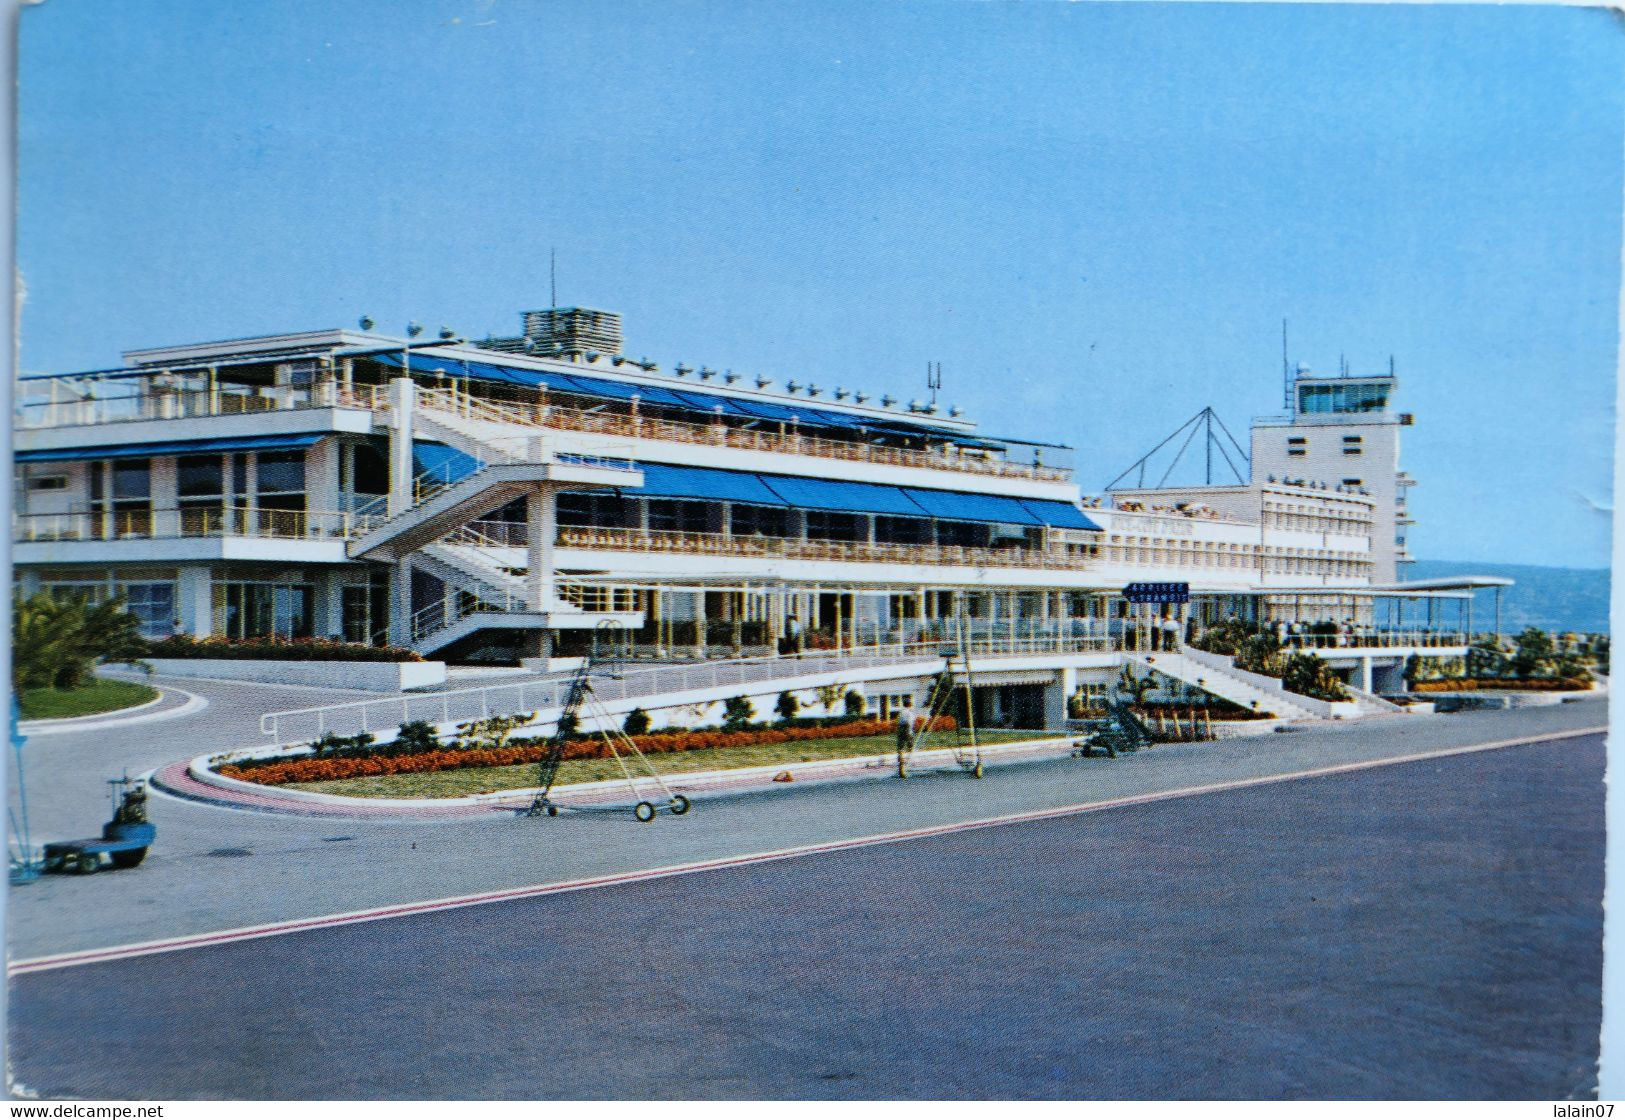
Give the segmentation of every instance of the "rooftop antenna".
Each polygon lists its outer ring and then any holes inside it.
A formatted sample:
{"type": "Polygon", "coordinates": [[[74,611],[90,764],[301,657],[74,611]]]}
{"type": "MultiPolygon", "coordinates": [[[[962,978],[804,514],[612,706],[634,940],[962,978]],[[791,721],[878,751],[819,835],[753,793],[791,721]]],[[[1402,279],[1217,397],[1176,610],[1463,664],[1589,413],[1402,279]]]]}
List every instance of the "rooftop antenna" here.
{"type": "Polygon", "coordinates": [[[935,404],[937,400],[937,394],[942,386],[941,362],[934,363],[928,362],[927,377],[927,386],[931,393],[931,404],[935,404]]]}
{"type": "Polygon", "coordinates": [[[1393,354],[1390,355],[1389,370],[1389,375],[1391,379],[1395,376],[1395,360],[1393,354]]]}
{"type": "Polygon", "coordinates": [[[1284,407],[1290,410],[1293,404],[1293,392],[1292,375],[1288,355],[1288,320],[1283,317],[1282,330],[1282,348],[1284,399],[1284,407]]]}

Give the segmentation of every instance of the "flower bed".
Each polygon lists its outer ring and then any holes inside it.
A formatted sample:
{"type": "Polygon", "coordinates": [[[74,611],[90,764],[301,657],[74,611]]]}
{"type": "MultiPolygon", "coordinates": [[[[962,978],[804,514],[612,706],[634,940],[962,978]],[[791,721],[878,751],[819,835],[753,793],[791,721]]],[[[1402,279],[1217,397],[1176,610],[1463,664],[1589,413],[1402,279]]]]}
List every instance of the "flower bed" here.
{"type": "Polygon", "coordinates": [[[1578,679],[1529,678],[1523,679],[1468,678],[1421,681],[1416,682],[1410,687],[1413,693],[1458,692],[1465,691],[1584,691],[1593,688],[1591,682],[1578,679]]]}
{"type": "Polygon", "coordinates": [[[413,650],[393,647],[382,647],[316,638],[234,640],[216,637],[197,639],[187,635],[174,635],[151,643],[149,657],[163,659],[325,661],[374,662],[421,662],[425,659],[413,650]]]}
{"type": "MultiPolygon", "coordinates": [[[[218,768],[221,776],[266,785],[329,781],[353,778],[539,763],[549,751],[544,740],[522,740],[508,746],[494,748],[442,749],[392,755],[378,753],[363,757],[301,758],[250,765],[228,764],[218,768]]],[[[895,729],[895,721],[871,719],[826,726],[765,728],[740,731],[692,731],[655,733],[630,737],[639,750],[647,754],[674,753],[700,749],[722,749],[833,738],[879,736],[895,729]]],[[[602,734],[569,739],[561,756],[564,761],[608,757],[610,749],[602,734]]],[[[952,731],[958,726],[951,717],[938,717],[932,724],[932,731],[952,731]]]]}

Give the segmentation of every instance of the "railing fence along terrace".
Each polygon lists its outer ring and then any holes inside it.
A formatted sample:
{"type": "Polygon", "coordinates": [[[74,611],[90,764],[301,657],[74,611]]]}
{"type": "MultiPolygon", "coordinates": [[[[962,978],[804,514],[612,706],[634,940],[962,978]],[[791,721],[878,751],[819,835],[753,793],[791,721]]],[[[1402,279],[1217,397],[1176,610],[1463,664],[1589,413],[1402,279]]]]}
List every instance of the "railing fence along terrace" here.
{"type": "MultiPolygon", "coordinates": [[[[937,666],[964,648],[974,661],[1041,656],[1125,651],[1121,633],[1078,636],[1060,633],[1045,637],[989,637],[961,644],[939,639],[896,644],[889,641],[841,652],[816,651],[778,656],[702,661],[638,669],[606,669],[594,676],[594,693],[606,703],[677,696],[700,691],[739,687],[771,692],[775,682],[879,668],[937,666]]],[[[392,732],[402,723],[420,719],[443,725],[515,713],[545,711],[561,705],[567,682],[562,675],[432,693],[385,698],[266,714],[260,728],[278,747],[307,742],[329,732],[344,734],[392,732]]],[[[1346,651],[1380,653],[1385,648],[1438,648],[1465,645],[1464,635],[1396,630],[1367,635],[1368,645],[1346,651]]]]}
{"type": "Polygon", "coordinates": [[[16,515],[13,540],[20,542],[49,541],[109,541],[114,540],[228,537],[232,536],[287,539],[344,539],[369,530],[383,520],[379,515],[357,511],[298,511],[236,506],[197,506],[16,515]]]}

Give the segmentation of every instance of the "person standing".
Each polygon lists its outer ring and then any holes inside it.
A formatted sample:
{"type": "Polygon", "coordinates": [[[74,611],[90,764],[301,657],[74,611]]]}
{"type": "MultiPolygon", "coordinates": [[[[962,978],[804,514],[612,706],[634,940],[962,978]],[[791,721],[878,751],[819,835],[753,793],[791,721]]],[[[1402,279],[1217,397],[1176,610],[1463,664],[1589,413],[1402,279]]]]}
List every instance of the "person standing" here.
{"type": "Polygon", "coordinates": [[[906,705],[899,711],[895,733],[896,737],[897,761],[899,777],[907,777],[907,765],[916,743],[914,717],[911,707],[906,705]]]}
{"type": "Polygon", "coordinates": [[[802,649],[802,625],[797,615],[792,611],[786,619],[785,628],[786,651],[790,654],[799,654],[802,649]]]}

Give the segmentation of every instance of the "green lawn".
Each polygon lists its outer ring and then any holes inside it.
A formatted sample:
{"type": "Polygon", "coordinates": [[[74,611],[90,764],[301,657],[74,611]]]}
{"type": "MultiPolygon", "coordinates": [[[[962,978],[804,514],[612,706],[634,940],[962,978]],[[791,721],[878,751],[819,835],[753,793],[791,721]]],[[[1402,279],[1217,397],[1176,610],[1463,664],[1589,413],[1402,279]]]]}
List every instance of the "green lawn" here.
{"type": "MultiPolygon", "coordinates": [[[[357,797],[400,798],[447,798],[533,787],[536,783],[537,766],[524,765],[357,778],[315,783],[290,783],[286,788],[357,797]]],[[[889,735],[852,738],[839,738],[726,749],[708,749],[646,756],[661,775],[784,764],[884,754],[895,751],[895,740],[889,735]]],[[[568,761],[561,765],[556,782],[561,785],[622,777],[620,770],[613,758],[568,761]]],[[[978,737],[984,745],[1056,737],[1053,732],[981,731],[978,737]]],[[[927,738],[921,749],[943,748],[954,744],[951,736],[927,738]]]]}
{"type": "Polygon", "coordinates": [[[97,678],[82,688],[67,690],[44,688],[25,690],[18,697],[22,719],[53,719],[97,714],[136,706],[150,701],[158,696],[157,690],[141,684],[97,678]]]}

